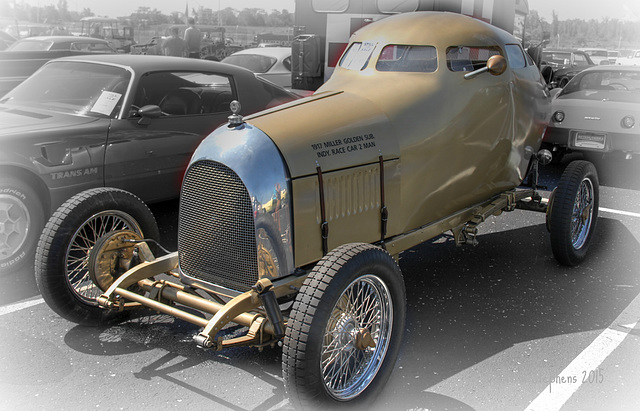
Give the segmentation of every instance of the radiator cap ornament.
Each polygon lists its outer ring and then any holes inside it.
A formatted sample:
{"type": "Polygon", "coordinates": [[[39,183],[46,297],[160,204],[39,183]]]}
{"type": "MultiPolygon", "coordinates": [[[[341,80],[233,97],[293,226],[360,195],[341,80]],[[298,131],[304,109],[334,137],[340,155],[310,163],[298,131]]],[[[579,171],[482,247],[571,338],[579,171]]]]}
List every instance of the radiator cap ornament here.
{"type": "Polygon", "coordinates": [[[243,117],[239,113],[241,109],[241,105],[239,101],[235,100],[233,100],[230,104],[230,109],[232,113],[233,114],[228,117],[229,125],[231,127],[236,127],[240,125],[244,122],[243,117]]]}

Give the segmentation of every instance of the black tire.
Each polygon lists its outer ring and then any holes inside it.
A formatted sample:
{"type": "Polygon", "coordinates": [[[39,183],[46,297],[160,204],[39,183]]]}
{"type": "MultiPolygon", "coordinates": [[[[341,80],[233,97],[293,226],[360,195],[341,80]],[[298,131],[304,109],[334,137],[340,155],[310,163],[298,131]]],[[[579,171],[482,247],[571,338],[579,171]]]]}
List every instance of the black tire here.
{"type": "Polygon", "coordinates": [[[0,177],[0,275],[7,275],[15,272],[26,265],[33,262],[37,242],[44,225],[44,211],[41,200],[33,189],[22,181],[11,177],[0,177]]]}
{"type": "Polygon", "coordinates": [[[398,265],[386,251],[373,245],[360,243],[343,245],[330,252],[315,266],[297,295],[288,321],[283,348],[282,363],[285,391],[296,409],[310,409],[339,407],[348,401],[352,404],[364,405],[372,402],[390,376],[398,354],[404,329],[406,310],[406,302],[404,282],[398,265]],[[376,343],[374,348],[363,346],[361,341],[367,341],[364,330],[368,330],[376,343]],[[348,304],[357,301],[362,302],[366,298],[370,298],[368,305],[348,304]],[[365,369],[362,373],[353,373],[353,369],[365,369]],[[350,370],[342,369],[343,365],[350,365],[350,370]]]}
{"type": "Polygon", "coordinates": [[[596,226],[599,204],[599,182],[596,168],[592,163],[580,160],[572,162],[568,165],[563,173],[554,195],[549,216],[549,225],[552,250],[555,257],[562,265],[575,266],[585,259],[596,226]]]}
{"type": "Polygon", "coordinates": [[[122,317],[121,313],[100,308],[96,299],[103,293],[90,278],[87,267],[90,249],[95,245],[96,241],[106,233],[126,228],[139,234],[144,238],[159,240],[159,230],[153,215],[147,206],[136,196],[126,191],[110,188],[96,188],[79,193],[62,204],[48,221],[41,236],[36,250],[35,267],[36,282],[45,301],[57,314],[70,321],[83,325],[99,325],[116,321],[122,317]]]}

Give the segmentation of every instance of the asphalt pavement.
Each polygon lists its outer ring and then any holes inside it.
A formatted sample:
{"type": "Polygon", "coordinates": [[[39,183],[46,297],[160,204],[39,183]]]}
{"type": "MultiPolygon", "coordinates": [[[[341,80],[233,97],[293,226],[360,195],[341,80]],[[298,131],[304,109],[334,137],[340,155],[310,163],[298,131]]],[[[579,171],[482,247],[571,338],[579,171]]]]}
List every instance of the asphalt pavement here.
{"type": "MultiPolygon", "coordinates": [[[[561,267],[552,256],[543,214],[518,210],[491,218],[480,226],[479,245],[456,247],[451,235],[443,235],[401,254],[400,265],[406,282],[408,311],[403,343],[394,372],[371,410],[635,410],[640,402],[640,325],[640,178],[640,160],[598,164],[601,183],[600,218],[587,260],[579,267],[561,267]]],[[[217,410],[290,409],[283,387],[279,348],[260,350],[244,348],[215,352],[198,349],[192,340],[198,327],[162,314],[141,312],[121,324],[103,327],[81,327],[60,318],[41,301],[30,267],[15,275],[0,280],[0,409],[48,410],[205,408],[217,410]]],[[[152,206],[161,228],[162,243],[169,249],[176,249],[177,200],[152,206]]],[[[554,187],[568,160],[544,169],[540,184],[554,187]]]]}

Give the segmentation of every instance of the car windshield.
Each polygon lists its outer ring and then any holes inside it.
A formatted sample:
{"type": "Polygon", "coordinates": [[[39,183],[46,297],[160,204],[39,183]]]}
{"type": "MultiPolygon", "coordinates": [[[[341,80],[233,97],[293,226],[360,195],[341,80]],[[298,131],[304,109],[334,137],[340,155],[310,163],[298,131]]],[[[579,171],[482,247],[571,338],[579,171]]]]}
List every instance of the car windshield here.
{"type": "Polygon", "coordinates": [[[12,44],[7,50],[14,51],[45,51],[49,49],[53,43],[49,41],[31,40],[25,41],[18,41],[12,44]]]}
{"type": "Polygon", "coordinates": [[[571,61],[571,52],[543,52],[543,56],[542,60],[546,61],[548,63],[565,64],[569,64],[571,61]]]}
{"type": "Polygon", "coordinates": [[[264,73],[268,71],[276,62],[276,58],[269,56],[260,55],[242,54],[229,56],[221,61],[224,63],[230,64],[246,68],[255,73],[264,73]]]}
{"type": "Polygon", "coordinates": [[[107,65],[78,62],[55,61],[46,65],[2,98],[0,104],[7,106],[16,106],[38,108],[59,112],[96,117],[114,117],[120,108],[132,74],[123,68],[107,65]]]}
{"type": "Polygon", "coordinates": [[[592,99],[601,99],[605,98],[612,101],[633,102],[640,102],[640,70],[629,71],[617,70],[609,70],[605,71],[588,71],[580,73],[569,82],[560,94],[560,96],[564,96],[571,95],[571,98],[592,99]]]}

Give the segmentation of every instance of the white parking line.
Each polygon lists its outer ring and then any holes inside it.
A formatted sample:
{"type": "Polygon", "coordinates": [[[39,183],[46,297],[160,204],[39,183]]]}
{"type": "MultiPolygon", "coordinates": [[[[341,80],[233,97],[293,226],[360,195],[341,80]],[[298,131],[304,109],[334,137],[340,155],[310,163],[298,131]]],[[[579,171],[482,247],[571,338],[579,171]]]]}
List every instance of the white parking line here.
{"type": "Polygon", "coordinates": [[[43,303],[45,302],[42,298],[38,298],[38,299],[26,301],[1,307],[0,308],[0,316],[1,316],[15,312],[24,309],[43,303]]]}
{"type": "MultiPolygon", "coordinates": [[[[613,214],[623,215],[638,218],[640,218],[640,213],[637,213],[620,210],[612,209],[603,207],[599,207],[599,211],[605,212],[613,214]]],[[[542,199],[543,203],[547,203],[548,204],[549,199],[544,197],[542,199]]]]}
{"type": "Polygon", "coordinates": [[[640,295],[638,295],[616,319],[610,326],[606,329],[559,374],[530,404],[524,411],[555,411],[560,410],[573,394],[579,389],[583,382],[583,374],[599,368],[600,364],[611,354],[637,325],[640,318],[640,295]]]}
{"type": "Polygon", "coordinates": [[[601,207],[598,210],[609,213],[622,215],[629,216],[637,218],[640,218],[640,213],[636,213],[625,211],[612,209],[601,207]]]}

